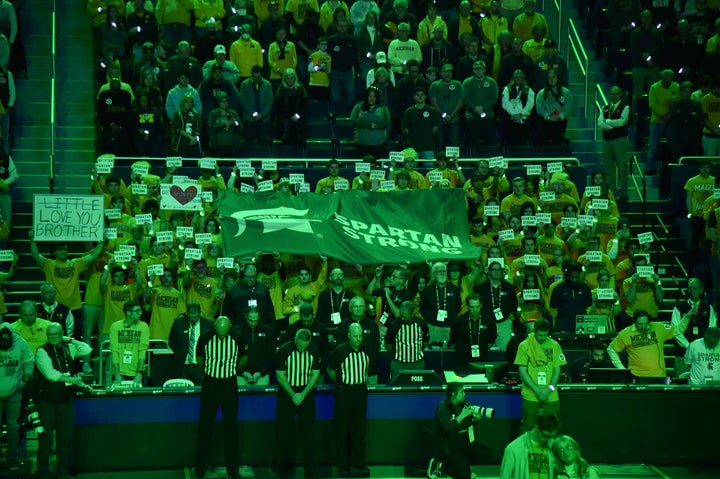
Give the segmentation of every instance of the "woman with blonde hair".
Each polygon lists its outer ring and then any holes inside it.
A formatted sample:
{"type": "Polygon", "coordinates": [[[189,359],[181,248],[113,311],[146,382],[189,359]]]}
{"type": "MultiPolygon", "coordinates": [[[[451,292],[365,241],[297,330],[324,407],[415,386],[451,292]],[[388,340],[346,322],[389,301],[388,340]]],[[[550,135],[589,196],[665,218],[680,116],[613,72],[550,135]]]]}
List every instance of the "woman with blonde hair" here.
{"type": "Polygon", "coordinates": [[[555,460],[555,466],[554,477],[558,479],[600,479],[601,476],[597,468],[589,465],[587,461],[583,458],[578,444],[572,437],[565,435],[561,435],[556,437],[552,445],[552,449],[555,460]]]}

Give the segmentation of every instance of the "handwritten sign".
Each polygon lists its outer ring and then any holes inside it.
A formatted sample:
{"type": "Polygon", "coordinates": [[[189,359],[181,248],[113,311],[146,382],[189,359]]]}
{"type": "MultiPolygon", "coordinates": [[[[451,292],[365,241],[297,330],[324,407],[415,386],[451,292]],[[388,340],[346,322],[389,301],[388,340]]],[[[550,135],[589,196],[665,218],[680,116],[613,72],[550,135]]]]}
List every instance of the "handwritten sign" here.
{"type": "Polygon", "coordinates": [[[161,188],[160,209],[163,210],[198,211],[202,209],[202,203],[199,188],[195,185],[186,183],[185,185],[175,184],[171,185],[162,183],[161,188]]]}
{"type": "Polygon", "coordinates": [[[63,195],[35,194],[34,199],[33,229],[35,241],[84,241],[101,242],[104,238],[104,197],[100,195],[63,195]]]}

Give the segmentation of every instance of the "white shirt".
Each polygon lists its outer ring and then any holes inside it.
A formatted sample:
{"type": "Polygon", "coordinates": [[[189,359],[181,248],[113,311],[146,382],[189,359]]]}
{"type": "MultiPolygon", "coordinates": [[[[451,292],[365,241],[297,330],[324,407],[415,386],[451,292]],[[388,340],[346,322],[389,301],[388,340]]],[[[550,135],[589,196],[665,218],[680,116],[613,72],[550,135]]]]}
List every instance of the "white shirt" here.
{"type": "Polygon", "coordinates": [[[720,343],[713,349],[707,348],[704,338],[700,338],[690,343],[684,359],[686,364],[690,366],[690,378],[689,383],[692,385],[704,385],[707,380],[720,380],[720,343]]]}

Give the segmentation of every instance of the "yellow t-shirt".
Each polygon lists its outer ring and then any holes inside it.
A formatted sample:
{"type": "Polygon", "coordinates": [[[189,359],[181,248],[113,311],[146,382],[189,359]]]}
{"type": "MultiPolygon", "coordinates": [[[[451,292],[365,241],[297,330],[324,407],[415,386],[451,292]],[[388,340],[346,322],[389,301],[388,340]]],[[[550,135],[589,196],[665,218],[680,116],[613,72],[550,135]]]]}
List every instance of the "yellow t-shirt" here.
{"type": "Polygon", "coordinates": [[[178,290],[174,288],[170,288],[166,289],[162,287],[160,288],[155,288],[148,302],[151,306],[150,333],[150,338],[155,339],[163,339],[167,341],[169,337],[170,330],[175,319],[180,315],[186,312],[186,307],[183,294],[178,290]]]}
{"type": "Polygon", "coordinates": [[[190,284],[186,286],[186,304],[194,302],[199,302],[201,309],[201,315],[207,318],[215,318],[215,300],[216,298],[215,293],[218,286],[218,280],[207,277],[203,280],[199,280],[195,278],[190,280],[190,284]]]}
{"type": "Polygon", "coordinates": [[[610,275],[610,281],[613,285],[615,272],[615,266],[612,260],[608,255],[601,253],[601,261],[597,262],[591,262],[586,260],[587,252],[578,258],[578,262],[584,266],[584,282],[592,289],[598,288],[597,275],[600,269],[606,269],[610,275]]]}
{"type": "Polygon", "coordinates": [[[110,331],[110,326],[115,322],[126,317],[123,308],[125,303],[134,299],[134,290],[135,286],[127,285],[117,286],[112,284],[108,284],[104,297],[104,307],[103,311],[104,319],[102,327],[102,333],[106,334],[110,331]]]}
{"type": "MultiPolygon", "coordinates": [[[[518,366],[526,366],[530,378],[539,386],[549,386],[552,378],[553,372],[555,368],[566,364],[566,359],[559,344],[551,338],[547,338],[544,343],[540,344],[536,341],[534,333],[530,333],[527,339],[521,342],[518,348],[514,364],[518,366]]],[[[523,399],[534,402],[538,402],[537,396],[529,386],[522,384],[521,395],[523,399]]],[[[555,402],[559,401],[558,392],[554,390],[548,397],[547,402],[555,402]]]]}
{"type": "Polygon", "coordinates": [[[123,376],[133,376],[138,372],[139,358],[145,358],[149,344],[149,326],[143,322],[139,321],[133,326],[126,327],[123,319],[113,323],[109,329],[110,346],[113,365],[118,364],[120,372],[123,376]]]}
{"type": "Polygon", "coordinates": [[[34,354],[37,350],[39,348],[47,343],[47,327],[51,324],[50,321],[36,317],[35,323],[31,326],[26,326],[20,319],[14,322],[10,325],[14,331],[21,335],[23,339],[27,342],[34,354]]]}
{"type": "Polygon", "coordinates": [[[674,327],[667,323],[651,322],[649,331],[645,333],[636,330],[634,325],[624,328],[616,337],[610,345],[616,352],[627,351],[629,362],[629,367],[633,375],[640,377],[665,377],[666,371],[664,356],[664,342],[674,337],[674,327]]]}
{"type": "Polygon", "coordinates": [[[690,212],[693,216],[702,218],[704,213],[703,209],[705,200],[713,194],[715,182],[715,177],[711,175],[704,177],[697,175],[687,181],[684,187],[685,191],[691,192],[691,201],[693,209],[690,212]]]}
{"type": "MultiPolygon", "coordinates": [[[[639,278],[635,286],[635,299],[632,303],[628,303],[625,311],[628,316],[632,317],[635,310],[641,309],[647,311],[652,318],[657,317],[658,311],[658,306],[655,300],[655,284],[653,278],[639,278]]],[[[623,282],[623,291],[625,298],[632,283],[632,277],[628,277],[623,282]]]]}
{"type": "Polygon", "coordinates": [[[79,283],[79,276],[86,268],[85,261],[82,258],[58,263],[56,260],[46,259],[41,270],[45,273],[46,281],[54,285],[57,292],[56,300],[60,303],[66,306],[71,310],[81,309],[82,305],[79,283]]]}

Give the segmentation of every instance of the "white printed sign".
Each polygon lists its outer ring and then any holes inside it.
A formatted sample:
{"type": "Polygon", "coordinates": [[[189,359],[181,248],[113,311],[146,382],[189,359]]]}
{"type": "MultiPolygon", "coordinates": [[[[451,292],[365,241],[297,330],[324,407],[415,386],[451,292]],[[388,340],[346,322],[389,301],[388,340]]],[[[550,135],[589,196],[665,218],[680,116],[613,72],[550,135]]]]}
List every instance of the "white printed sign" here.
{"type": "Polygon", "coordinates": [[[202,259],[203,253],[202,255],[202,250],[198,248],[185,248],[184,257],[186,261],[189,260],[197,260],[202,259]]]}
{"type": "Polygon", "coordinates": [[[499,231],[498,236],[499,239],[505,241],[513,240],[515,236],[515,234],[514,230],[510,229],[505,229],[507,230],[503,230],[499,231]]]}
{"type": "Polygon", "coordinates": [[[541,201],[546,202],[552,201],[555,200],[556,196],[554,192],[552,191],[543,191],[545,192],[541,192],[539,196],[541,201]]]}
{"type": "Polygon", "coordinates": [[[209,233],[199,233],[195,235],[195,243],[198,245],[212,244],[212,235],[209,233]]]}
{"type": "Polygon", "coordinates": [[[499,216],[500,212],[500,208],[499,205],[485,205],[483,209],[483,214],[486,216],[499,216]]]}
{"type": "Polygon", "coordinates": [[[586,261],[591,262],[601,262],[602,260],[602,252],[600,251],[586,251],[585,255],[586,259],[586,261]]]}
{"type": "Polygon", "coordinates": [[[652,232],[646,232],[638,234],[638,242],[642,245],[650,243],[654,241],[654,237],[652,232]]]}
{"type": "Polygon", "coordinates": [[[182,226],[178,226],[177,228],[176,226],[176,236],[180,238],[192,238],[194,234],[194,229],[191,227],[182,226]]]}
{"type": "Polygon", "coordinates": [[[355,171],[356,173],[369,172],[371,171],[371,167],[370,163],[364,162],[356,162],[355,165],[355,171]]]}
{"type": "Polygon", "coordinates": [[[563,167],[562,162],[555,162],[551,163],[547,163],[547,171],[550,173],[556,173],[561,172],[563,171],[563,167]]]}
{"type": "Polygon", "coordinates": [[[542,165],[530,165],[526,166],[526,174],[529,176],[534,176],[541,175],[542,173],[542,165]]]}
{"type": "Polygon", "coordinates": [[[156,241],[159,243],[169,243],[173,242],[173,235],[172,231],[160,231],[156,233],[156,241]]]}

